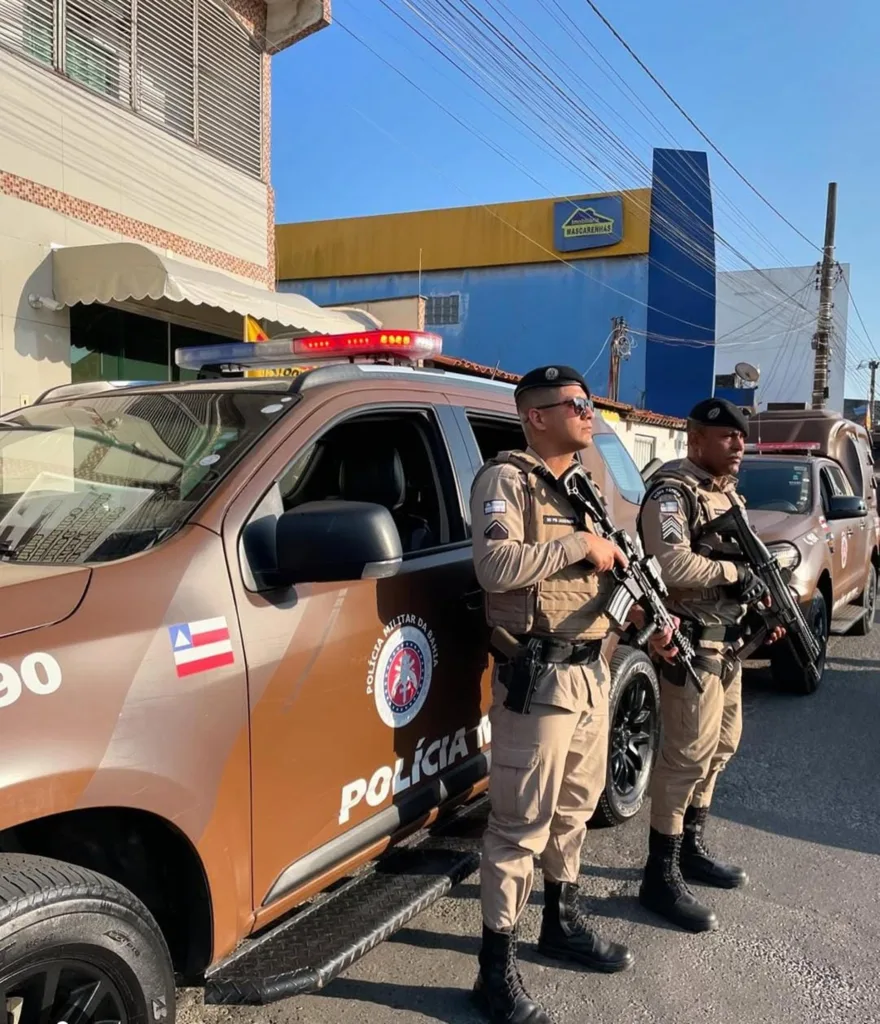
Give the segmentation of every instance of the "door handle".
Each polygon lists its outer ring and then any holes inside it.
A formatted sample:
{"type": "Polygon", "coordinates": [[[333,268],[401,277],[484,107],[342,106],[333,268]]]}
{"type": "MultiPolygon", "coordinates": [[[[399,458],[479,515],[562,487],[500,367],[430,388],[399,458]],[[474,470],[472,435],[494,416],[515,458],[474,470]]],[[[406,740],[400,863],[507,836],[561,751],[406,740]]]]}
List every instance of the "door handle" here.
{"type": "Polygon", "coordinates": [[[473,612],[482,611],[484,597],[482,589],[477,589],[464,593],[461,599],[466,609],[473,612]]]}

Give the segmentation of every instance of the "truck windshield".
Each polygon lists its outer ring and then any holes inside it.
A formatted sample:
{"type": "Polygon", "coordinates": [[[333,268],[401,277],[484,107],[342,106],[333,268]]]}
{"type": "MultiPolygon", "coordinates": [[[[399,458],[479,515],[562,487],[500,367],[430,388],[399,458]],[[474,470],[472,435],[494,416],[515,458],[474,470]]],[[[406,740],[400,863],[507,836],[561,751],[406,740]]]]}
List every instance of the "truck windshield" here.
{"type": "Polygon", "coordinates": [[[245,452],[294,402],[294,398],[268,390],[205,390],[99,395],[32,406],[0,417],[0,560],[49,564],[70,564],[112,561],[147,549],[177,530],[245,452]]]}
{"type": "Polygon", "coordinates": [[[745,458],[740,467],[737,488],[744,497],[749,510],[781,511],[790,514],[805,514],[812,508],[812,477],[810,464],[801,461],[779,460],[751,460],[745,458]]]}

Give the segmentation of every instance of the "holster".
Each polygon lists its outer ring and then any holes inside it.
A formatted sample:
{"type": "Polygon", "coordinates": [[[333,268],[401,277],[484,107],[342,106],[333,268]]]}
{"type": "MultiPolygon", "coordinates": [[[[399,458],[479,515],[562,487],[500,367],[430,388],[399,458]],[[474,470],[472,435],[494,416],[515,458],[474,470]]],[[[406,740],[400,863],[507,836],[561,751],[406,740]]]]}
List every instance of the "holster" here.
{"type": "Polygon", "coordinates": [[[528,714],[539,678],[550,664],[588,664],[600,657],[601,641],[570,642],[544,637],[516,637],[500,627],[494,627],[490,639],[490,646],[498,664],[498,681],[508,690],[503,706],[519,714],[528,714]]]}

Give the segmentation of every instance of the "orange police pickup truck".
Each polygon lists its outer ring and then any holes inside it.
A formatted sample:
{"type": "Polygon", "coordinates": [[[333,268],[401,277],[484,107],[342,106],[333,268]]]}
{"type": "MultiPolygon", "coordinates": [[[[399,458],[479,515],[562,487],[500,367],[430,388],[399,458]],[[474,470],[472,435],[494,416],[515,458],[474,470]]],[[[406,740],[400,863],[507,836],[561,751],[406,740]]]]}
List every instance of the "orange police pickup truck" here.
{"type": "MultiPolygon", "coordinates": [[[[14,1024],[44,1021],[173,1023],[176,982],[204,984],[208,1002],[260,1003],[315,990],[479,866],[473,828],[491,757],[487,633],[471,555],[468,498],[472,478],[487,455],[523,444],[510,384],[422,364],[440,345],[433,334],[377,332],[177,351],[182,366],[308,364],[298,376],[213,378],[184,383],[74,385],[45,394],[35,405],[0,416],[0,1006],[14,1024]]],[[[653,763],[659,725],[656,676],[644,653],[609,642],[613,681],[609,776],[599,815],[611,825],[638,812],[653,763]]],[[[632,529],[643,484],[618,437],[597,416],[595,444],[582,454],[620,524],[632,529]]]]}

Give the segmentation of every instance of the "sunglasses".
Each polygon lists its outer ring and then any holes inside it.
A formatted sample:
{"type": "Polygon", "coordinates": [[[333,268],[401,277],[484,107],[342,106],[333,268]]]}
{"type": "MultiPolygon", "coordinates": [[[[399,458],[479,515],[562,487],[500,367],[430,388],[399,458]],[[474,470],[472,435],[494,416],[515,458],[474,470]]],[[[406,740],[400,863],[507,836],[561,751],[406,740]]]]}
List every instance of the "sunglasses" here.
{"type": "Polygon", "coordinates": [[[594,404],[592,398],[587,396],[579,396],[552,403],[534,407],[540,409],[547,409],[564,406],[568,406],[574,411],[576,415],[582,418],[586,416],[587,412],[594,410],[594,404]]]}

